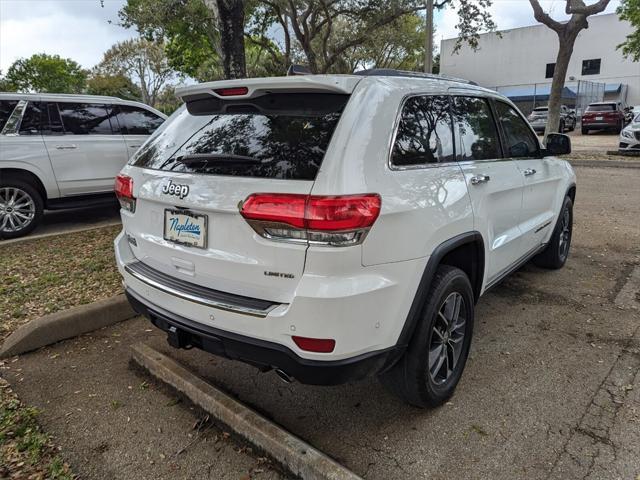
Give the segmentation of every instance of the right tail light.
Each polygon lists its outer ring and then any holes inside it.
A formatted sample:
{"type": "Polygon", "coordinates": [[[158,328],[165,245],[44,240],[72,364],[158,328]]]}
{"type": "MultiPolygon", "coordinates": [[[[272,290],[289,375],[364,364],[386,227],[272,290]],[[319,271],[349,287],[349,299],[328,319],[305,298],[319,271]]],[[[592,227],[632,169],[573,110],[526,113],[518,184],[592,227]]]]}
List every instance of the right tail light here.
{"type": "Polygon", "coordinates": [[[379,215],[381,206],[381,197],[377,194],[368,194],[337,196],[327,196],[296,194],[258,193],[250,195],[242,204],[240,213],[258,234],[269,239],[299,243],[309,243],[334,246],[349,246],[361,243],[379,215]]]}

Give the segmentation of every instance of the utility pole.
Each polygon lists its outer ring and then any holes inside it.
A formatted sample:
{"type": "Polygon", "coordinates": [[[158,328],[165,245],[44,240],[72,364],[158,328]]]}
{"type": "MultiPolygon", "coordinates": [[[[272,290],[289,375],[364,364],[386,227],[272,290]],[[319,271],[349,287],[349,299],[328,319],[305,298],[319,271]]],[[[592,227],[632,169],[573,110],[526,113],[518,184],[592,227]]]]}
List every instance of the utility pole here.
{"type": "Polygon", "coordinates": [[[424,69],[425,73],[432,73],[433,69],[433,31],[434,23],[433,19],[434,9],[434,0],[426,0],[426,6],[425,17],[426,15],[425,56],[424,69]]]}

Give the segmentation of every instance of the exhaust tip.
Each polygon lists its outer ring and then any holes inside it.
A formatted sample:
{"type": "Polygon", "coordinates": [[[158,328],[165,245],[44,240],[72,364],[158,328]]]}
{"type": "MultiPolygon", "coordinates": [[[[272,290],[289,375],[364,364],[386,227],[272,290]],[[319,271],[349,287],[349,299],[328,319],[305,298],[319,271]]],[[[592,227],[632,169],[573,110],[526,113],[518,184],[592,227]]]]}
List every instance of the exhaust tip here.
{"type": "Polygon", "coordinates": [[[278,377],[283,381],[288,384],[289,384],[293,382],[293,378],[287,374],[287,373],[280,369],[275,369],[275,372],[278,377]]]}

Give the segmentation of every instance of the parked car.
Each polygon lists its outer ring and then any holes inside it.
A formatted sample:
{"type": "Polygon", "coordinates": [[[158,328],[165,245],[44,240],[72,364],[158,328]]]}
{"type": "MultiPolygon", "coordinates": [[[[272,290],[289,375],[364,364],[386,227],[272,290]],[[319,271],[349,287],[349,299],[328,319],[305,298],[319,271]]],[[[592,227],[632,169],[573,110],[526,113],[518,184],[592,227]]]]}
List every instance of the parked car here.
{"type": "Polygon", "coordinates": [[[0,93],[0,238],[14,238],[28,234],[37,226],[46,210],[89,206],[115,202],[113,186],[115,177],[126,162],[144,142],[167,118],[164,114],[146,105],[113,97],[77,95],[0,93]]]}
{"type": "Polygon", "coordinates": [[[629,106],[623,109],[626,124],[631,123],[634,119],[636,115],[640,113],[640,106],[636,105],[637,106],[629,106]]]}
{"type": "Polygon", "coordinates": [[[275,371],[281,378],[312,384],[337,384],[379,373],[385,384],[412,405],[437,406],[451,397],[464,369],[472,336],[475,304],[481,295],[531,258],[542,267],[556,269],[565,265],[571,240],[576,178],[570,165],[554,155],[570,152],[569,136],[551,133],[544,149],[523,115],[507,98],[487,89],[447,78],[375,69],[355,75],[317,75],[220,81],[177,89],[186,104],[134,156],[115,181],[124,228],[115,241],[116,260],[131,305],[165,333],[173,347],[192,347],[275,371]]]}
{"type": "Polygon", "coordinates": [[[640,113],[637,113],[632,122],[621,131],[619,141],[619,150],[624,151],[636,151],[640,152],[640,113]]]}
{"type": "Polygon", "coordinates": [[[582,134],[587,134],[592,130],[612,130],[619,134],[625,124],[624,113],[620,108],[618,103],[614,102],[596,102],[588,105],[582,116],[581,123],[581,130],[582,134]]]}
{"type": "MultiPolygon", "coordinates": [[[[548,106],[538,107],[534,108],[528,118],[530,124],[536,132],[541,134],[545,132],[548,116],[548,106]]],[[[575,130],[576,124],[576,120],[575,111],[570,109],[563,104],[560,109],[560,115],[559,132],[562,133],[575,130]]]]}

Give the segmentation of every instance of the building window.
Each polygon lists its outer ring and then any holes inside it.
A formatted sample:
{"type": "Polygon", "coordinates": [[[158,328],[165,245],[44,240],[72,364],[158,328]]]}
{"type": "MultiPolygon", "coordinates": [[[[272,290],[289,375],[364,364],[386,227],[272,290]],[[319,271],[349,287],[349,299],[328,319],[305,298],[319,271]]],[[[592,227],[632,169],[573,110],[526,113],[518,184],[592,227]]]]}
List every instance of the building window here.
{"type": "Polygon", "coordinates": [[[546,65],[546,71],[545,78],[553,78],[555,70],[555,63],[549,63],[547,64],[546,65]]]}
{"type": "Polygon", "coordinates": [[[582,67],[582,75],[595,75],[600,74],[601,59],[590,59],[588,60],[583,60],[582,67]]]}

